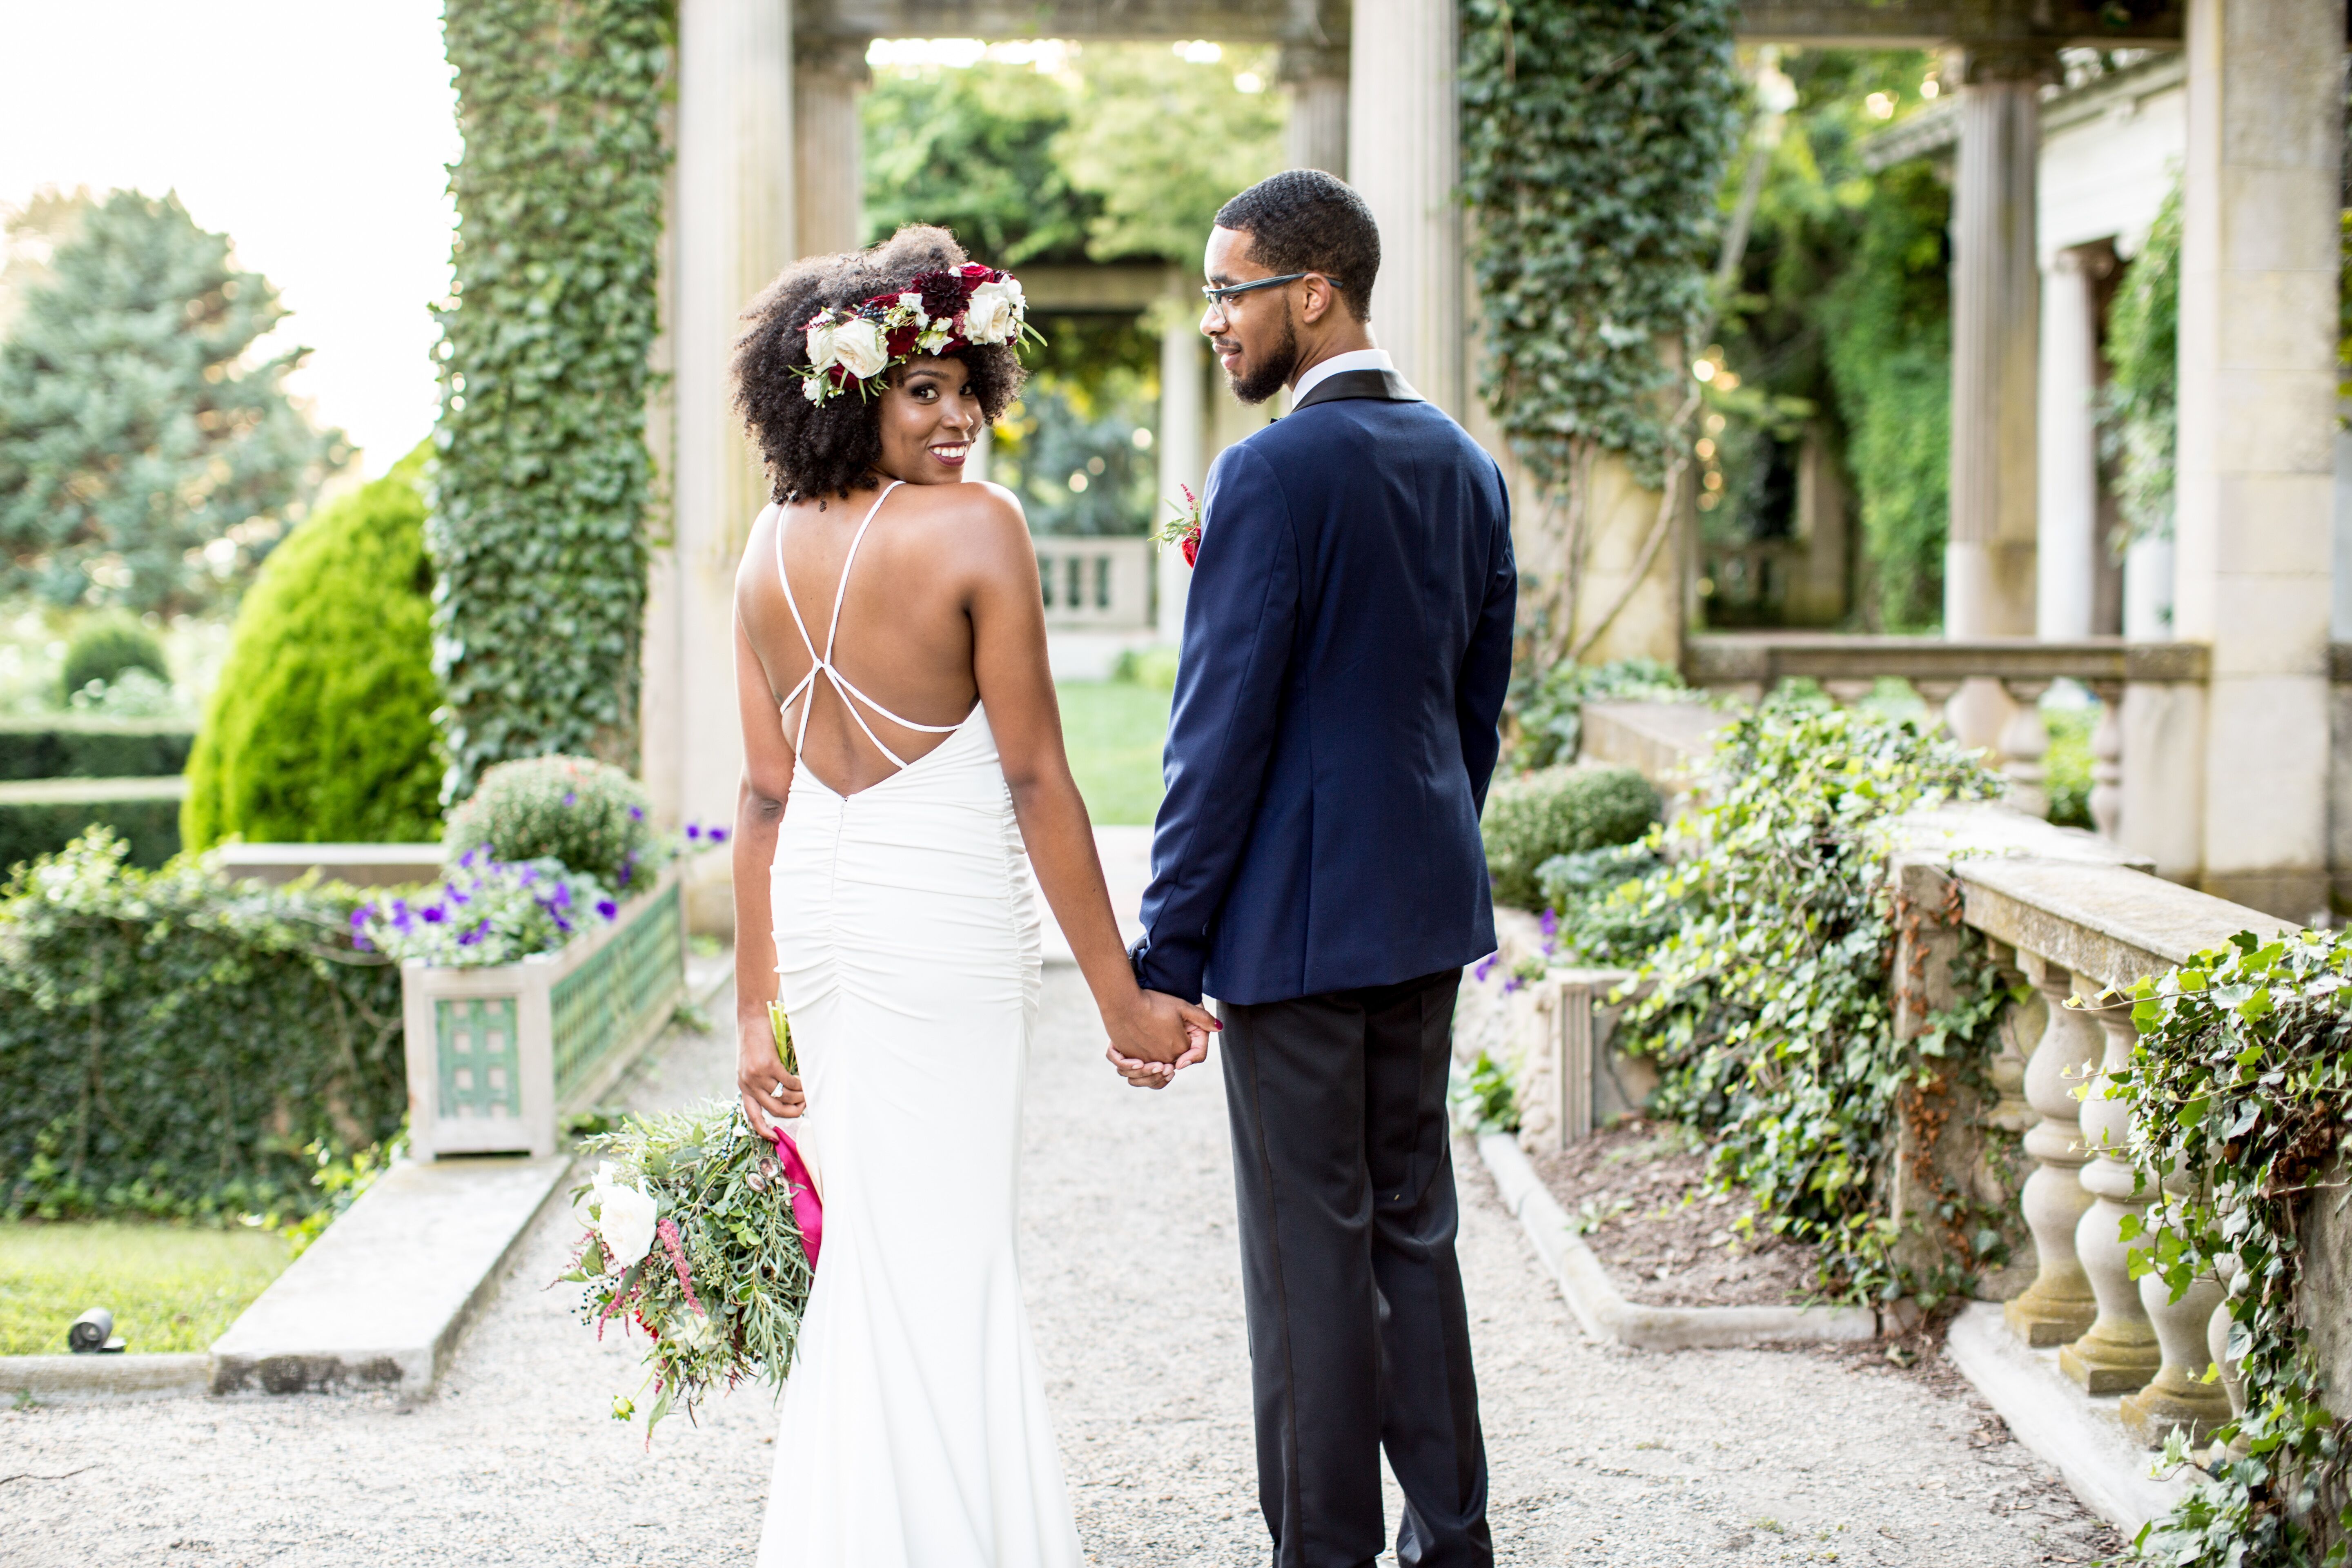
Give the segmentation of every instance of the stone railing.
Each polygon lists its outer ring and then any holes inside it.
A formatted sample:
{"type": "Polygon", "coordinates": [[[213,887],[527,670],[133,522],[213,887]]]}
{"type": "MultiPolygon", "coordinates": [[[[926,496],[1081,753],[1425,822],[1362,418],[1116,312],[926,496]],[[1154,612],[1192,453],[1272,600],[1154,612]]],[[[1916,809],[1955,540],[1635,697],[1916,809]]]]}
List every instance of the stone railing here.
{"type": "MultiPolygon", "coordinates": [[[[2031,1261],[1988,1281],[1983,1295],[2002,1300],[2009,1328],[2026,1345],[2056,1352],[2057,1366],[2089,1396],[2122,1395],[2116,1411],[2128,1432],[2152,1447],[2179,1426],[2200,1443],[2242,1396],[2231,1376],[2205,1380],[2228,1335],[2222,1286],[2209,1277],[2175,1303],[2160,1279],[2130,1278],[2123,1221],[2146,1213],[2158,1184],[2128,1163],[2128,1110],[2101,1092],[2105,1073],[2127,1061],[2138,1036],[2117,990],[2166,971],[2244,931],[2270,936],[2295,930],[2292,923],[2153,876],[2147,860],[2084,831],[2056,827],[2000,805],[1921,811],[1895,824],[1888,838],[1890,880],[1918,921],[1906,923],[1894,965],[1896,1028],[1915,1033],[1949,996],[1949,964],[1966,927],[1984,937],[1994,962],[2032,988],[2007,1021],[2011,1047],[1993,1067],[1998,1099],[1961,1142],[1978,1165],[1990,1130],[2018,1135],[2032,1165],[2016,1202],[2032,1243],[2031,1261]]],[[[1611,1068],[1609,994],[1582,973],[1554,972],[1519,1004],[1519,1066],[1541,1099],[1536,1137],[1550,1147],[1578,1136],[1607,1091],[1598,1076],[1565,1089],[1554,1074],[1597,1075],[1611,1068]],[[1563,1022],[1559,1009],[1574,1005],[1587,1016],[1563,1022]]],[[[1688,705],[1624,703],[1587,707],[1584,757],[1638,767],[1664,788],[1686,787],[1706,760],[1710,717],[1688,705]]],[[[2329,1234],[2313,1250],[2328,1256],[2305,1289],[2314,1301],[2340,1298],[2336,1278],[2352,1274],[2352,1240],[2329,1234]]],[[[2313,1315],[2315,1338],[2333,1359],[2352,1363],[2351,1331],[2340,1302],[2313,1315]]],[[[1506,920],[1505,963],[1532,950],[1532,919],[1506,920]]],[[[1974,674],[1958,658],[1933,680],[1974,674]]]]}
{"type": "Polygon", "coordinates": [[[1130,630],[1150,625],[1150,590],[1153,556],[1152,542],[1144,537],[1039,537],[1034,539],[1048,627],[1054,630],[1130,630]]]}
{"type": "Polygon", "coordinates": [[[1929,637],[1874,637],[1804,633],[1758,633],[1693,637],[1685,647],[1684,674],[1696,686],[1755,700],[1785,679],[1810,677],[1840,703],[1859,701],[1883,679],[1903,679],[1966,740],[1990,746],[2011,785],[2010,804],[2031,816],[2047,816],[2044,760],[2050,741],[2039,707],[2041,697],[2058,679],[2078,680],[2100,700],[2099,717],[2092,737],[2093,773],[2090,810],[2102,836],[2131,846],[2168,870],[2189,849],[2174,847],[2178,790],[2168,802],[2165,780],[2193,775],[2210,650],[2202,644],[2130,642],[2116,637],[2059,642],[2025,638],[1956,640],[1929,637]],[[1965,691],[1986,694],[1997,688],[1996,700],[1962,713],[1965,691]]]}

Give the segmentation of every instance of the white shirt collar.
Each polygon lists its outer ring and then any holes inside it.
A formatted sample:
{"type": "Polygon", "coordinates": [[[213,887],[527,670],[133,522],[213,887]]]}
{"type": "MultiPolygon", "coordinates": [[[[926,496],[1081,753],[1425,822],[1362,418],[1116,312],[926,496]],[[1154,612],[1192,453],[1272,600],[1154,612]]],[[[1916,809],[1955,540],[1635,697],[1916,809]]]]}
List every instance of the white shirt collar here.
{"type": "Polygon", "coordinates": [[[1349,371],[1370,370],[1393,372],[1395,367],[1390,353],[1384,350],[1375,348],[1339,353],[1318,363],[1302,375],[1292,391],[1289,406],[1294,408],[1314,387],[1331,375],[1349,371]]]}

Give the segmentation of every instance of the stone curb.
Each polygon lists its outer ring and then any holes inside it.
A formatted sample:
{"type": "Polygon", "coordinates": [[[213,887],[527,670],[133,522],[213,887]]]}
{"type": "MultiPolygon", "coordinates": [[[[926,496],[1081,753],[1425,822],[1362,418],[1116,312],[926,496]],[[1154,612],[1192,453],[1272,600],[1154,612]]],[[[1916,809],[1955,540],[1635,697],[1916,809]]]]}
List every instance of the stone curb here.
{"type": "Polygon", "coordinates": [[[1541,1181],[1512,1136],[1495,1132],[1477,1139],[1481,1157],[1496,1181],[1506,1207],[1515,1215],[1589,1338],[1652,1351],[1744,1347],[1791,1342],[1861,1342],[1876,1338],[1881,1331],[1877,1313],[1868,1309],[1846,1307],[1753,1307],[1676,1308],[1645,1306],[1628,1302],[1541,1181]]]}
{"type": "Polygon", "coordinates": [[[2116,1413],[2120,1396],[2090,1396],[2058,1372],[2055,1350],[2038,1352],[2021,1343],[2007,1327],[2000,1303],[1975,1303],[1963,1310],[1948,1328],[1946,1354],[2003,1419],[2015,1439],[2056,1469],[2078,1500],[2131,1540],[2146,1522],[2167,1514],[2200,1475],[2192,1468],[2162,1479],[2149,1474],[2155,1453],[2136,1444],[2123,1429],[2116,1413]]]}
{"type": "Polygon", "coordinates": [[[20,1395],[43,1403],[114,1401],[183,1397],[205,1394],[211,1379],[211,1357],[203,1352],[152,1354],[56,1354],[0,1357],[0,1394],[20,1395]]]}

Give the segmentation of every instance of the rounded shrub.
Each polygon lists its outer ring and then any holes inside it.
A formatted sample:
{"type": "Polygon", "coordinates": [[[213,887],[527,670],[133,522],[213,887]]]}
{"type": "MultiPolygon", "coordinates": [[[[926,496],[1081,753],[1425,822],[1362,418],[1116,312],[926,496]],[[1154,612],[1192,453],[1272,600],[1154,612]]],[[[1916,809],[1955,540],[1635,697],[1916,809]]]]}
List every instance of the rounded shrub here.
{"type": "Polygon", "coordinates": [[[586,758],[557,755],[503,763],[486,771],[475,794],[450,815],[444,843],[452,862],[478,847],[500,862],[552,858],[572,872],[592,876],[614,889],[626,889],[634,879],[656,868],[660,847],[647,822],[647,799],[638,784],[619,768],[586,758]]]}
{"type": "Polygon", "coordinates": [[[168,686],[170,676],[163,647],[152,632],[131,617],[109,614],[86,620],[69,640],[62,668],[62,698],[68,700],[94,680],[113,684],[129,669],[144,669],[168,686]]]}
{"type": "Polygon", "coordinates": [[[266,560],[237,616],[231,645],[188,765],[189,788],[182,816],[183,839],[190,848],[205,848],[235,834],[253,842],[425,842],[439,837],[441,762],[433,716],[441,694],[430,663],[430,567],[423,550],[422,447],[383,478],[336,500],[302,523],[266,560]]]}
{"type": "Polygon", "coordinates": [[[1552,858],[1634,841],[1657,819],[1662,805],[1657,792],[1633,768],[1563,766],[1539,770],[1496,785],[1489,794],[1482,824],[1482,835],[1496,902],[1522,908],[1536,908],[1543,900],[1537,869],[1552,858]]]}

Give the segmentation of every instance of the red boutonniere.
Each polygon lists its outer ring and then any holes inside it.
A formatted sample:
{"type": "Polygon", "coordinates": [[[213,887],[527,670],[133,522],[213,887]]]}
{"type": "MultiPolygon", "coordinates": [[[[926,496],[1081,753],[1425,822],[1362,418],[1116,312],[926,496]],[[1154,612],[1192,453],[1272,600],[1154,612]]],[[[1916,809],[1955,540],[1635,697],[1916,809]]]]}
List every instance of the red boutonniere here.
{"type": "Polygon", "coordinates": [[[1156,537],[1160,542],[1179,544],[1188,567],[1195,565],[1202,531],[1202,505],[1188,487],[1179,486],[1184,501],[1181,504],[1172,500],[1167,502],[1177,516],[1164,523],[1156,537]]]}

